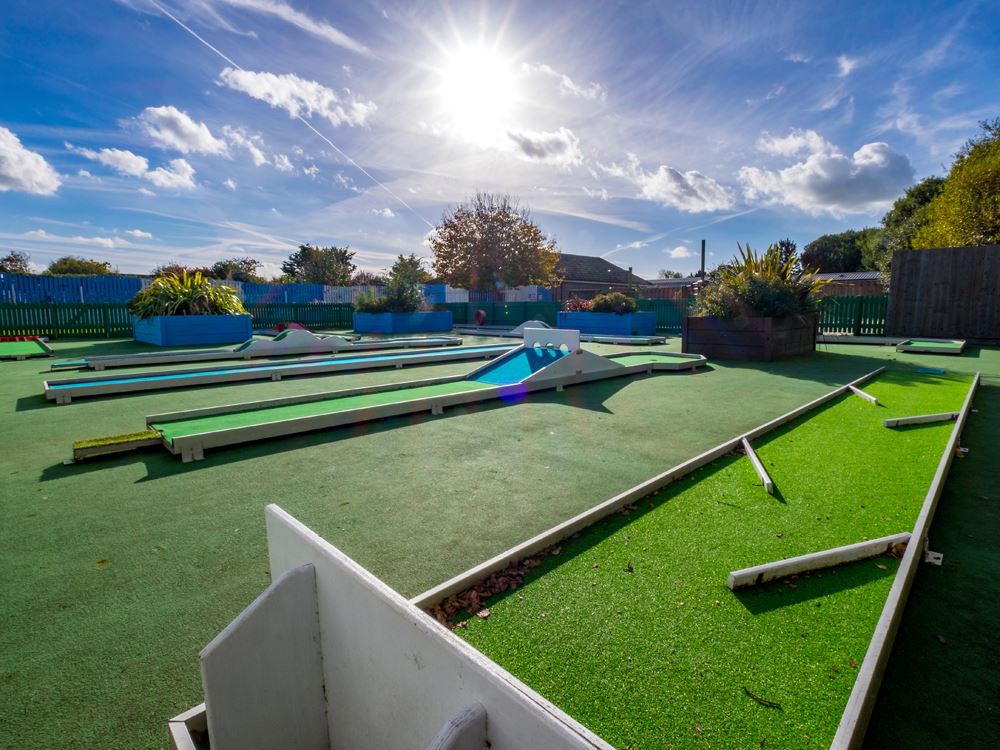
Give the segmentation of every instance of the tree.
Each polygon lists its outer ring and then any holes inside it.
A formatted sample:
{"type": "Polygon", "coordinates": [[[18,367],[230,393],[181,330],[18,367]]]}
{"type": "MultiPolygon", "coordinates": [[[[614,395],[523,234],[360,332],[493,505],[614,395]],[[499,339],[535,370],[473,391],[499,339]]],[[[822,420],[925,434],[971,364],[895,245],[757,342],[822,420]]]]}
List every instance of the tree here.
{"type": "Polygon", "coordinates": [[[824,235],[806,245],[800,257],[801,267],[825,273],[859,271],[862,266],[862,248],[860,244],[864,231],[848,230],[840,233],[824,235]]]}
{"type": "Polygon", "coordinates": [[[22,274],[26,275],[31,274],[30,261],[30,256],[25,253],[17,251],[11,251],[0,259],[0,273],[22,274]]]}
{"type": "Polygon", "coordinates": [[[926,207],[925,220],[917,230],[912,241],[913,248],[955,247],[1000,244],[1000,118],[980,123],[984,133],[979,137],[969,140],[959,152],[940,191],[926,207]]]}
{"type": "Polygon", "coordinates": [[[389,271],[389,279],[404,279],[415,284],[423,284],[429,282],[433,277],[423,266],[424,260],[418,257],[414,252],[407,256],[400,254],[389,271]]]}
{"type": "Polygon", "coordinates": [[[658,273],[657,278],[662,279],[677,279],[684,278],[684,276],[681,272],[667,269],[660,269],[658,273]]]}
{"type": "Polygon", "coordinates": [[[356,253],[349,251],[349,247],[316,247],[309,245],[300,245],[297,251],[293,252],[282,265],[282,272],[296,281],[337,286],[349,286],[356,267],[352,260],[356,253]]]}
{"type": "Polygon", "coordinates": [[[776,242],[775,245],[778,249],[779,255],[782,263],[784,263],[796,256],[797,250],[797,244],[788,238],[776,242]]]}
{"type": "Polygon", "coordinates": [[[185,273],[192,276],[196,273],[201,273],[203,277],[208,278],[213,276],[211,269],[207,267],[190,267],[174,262],[155,267],[152,271],[152,276],[155,278],[171,275],[181,278],[185,273]]]}
{"type": "Polygon", "coordinates": [[[514,287],[527,285],[556,286],[560,280],[556,267],[560,257],[554,240],[547,239],[540,229],[530,218],[529,210],[520,208],[517,200],[507,195],[478,193],[467,204],[461,204],[449,213],[445,213],[431,240],[434,255],[433,270],[440,279],[451,286],[474,290],[495,289],[498,284],[514,287]]]}
{"type": "Polygon", "coordinates": [[[368,271],[359,271],[354,273],[350,281],[350,286],[384,286],[386,282],[385,276],[381,274],[368,271]]]}
{"type": "Polygon", "coordinates": [[[110,263],[73,256],[65,256],[51,262],[44,274],[53,276],[60,275],[80,276],[99,275],[110,275],[114,273],[110,263]]]}
{"type": "Polygon", "coordinates": [[[261,267],[262,263],[251,257],[243,257],[220,260],[211,266],[209,275],[213,278],[222,280],[255,283],[263,283],[264,279],[255,272],[261,267]]]}

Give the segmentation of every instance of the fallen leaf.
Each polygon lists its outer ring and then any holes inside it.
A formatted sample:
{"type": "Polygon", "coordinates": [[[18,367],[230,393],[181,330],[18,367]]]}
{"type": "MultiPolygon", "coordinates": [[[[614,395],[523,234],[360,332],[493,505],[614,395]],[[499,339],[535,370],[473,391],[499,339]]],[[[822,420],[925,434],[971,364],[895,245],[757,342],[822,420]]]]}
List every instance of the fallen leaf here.
{"type": "Polygon", "coordinates": [[[562,550],[561,546],[556,546],[551,549],[550,553],[553,557],[560,554],[562,550]]]}
{"type": "Polygon", "coordinates": [[[626,566],[625,568],[625,572],[629,573],[633,573],[634,569],[631,561],[629,561],[626,566]]]}
{"type": "Polygon", "coordinates": [[[476,616],[484,620],[490,616],[491,612],[489,608],[483,608],[476,612],[476,616]]]}
{"type": "Polygon", "coordinates": [[[857,667],[857,662],[853,657],[849,659],[849,663],[851,667],[851,668],[856,669],[857,667]]]}
{"type": "Polygon", "coordinates": [[[936,637],[940,644],[944,645],[947,642],[943,635],[938,634],[936,637]]]}
{"type": "Polygon", "coordinates": [[[600,567],[600,563],[593,563],[591,567],[595,569],[599,568],[600,567]]]}
{"type": "Polygon", "coordinates": [[[876,563],[876,567],[881,570],[887,570],[887,566],[881,563],[876,563]]]}
{"type": "Polygon", "coordinates": [[[99,569],[103,569],[109,566],[109,560],[105,559],[99,559],[101,560],[97,560],[96,564],[99,569]]]}

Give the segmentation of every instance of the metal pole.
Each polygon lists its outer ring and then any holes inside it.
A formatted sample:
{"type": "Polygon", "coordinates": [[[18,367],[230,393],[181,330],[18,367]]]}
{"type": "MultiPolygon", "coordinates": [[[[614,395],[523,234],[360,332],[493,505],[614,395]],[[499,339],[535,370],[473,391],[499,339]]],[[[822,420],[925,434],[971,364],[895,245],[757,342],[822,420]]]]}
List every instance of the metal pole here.
{"type": "Polygon", "coordinates": [[[701,257],[700,276],[703,280],[705,277],[705,267],[706,247],[706,243],[705,239],[701,239],[701,257]]]}

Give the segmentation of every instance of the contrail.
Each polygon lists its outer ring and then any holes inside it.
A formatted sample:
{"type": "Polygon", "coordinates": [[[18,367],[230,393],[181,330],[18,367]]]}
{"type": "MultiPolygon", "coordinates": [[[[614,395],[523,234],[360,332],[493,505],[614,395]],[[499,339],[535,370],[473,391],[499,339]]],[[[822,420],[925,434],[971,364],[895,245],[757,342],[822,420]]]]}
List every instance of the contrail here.
{"type": "MultiPolygon", "coordinates": [[[[374,183],[417,218],[431,228],[436,227],[419,214],[405,201],[372,175],[326,136],[300,115],[293,115],[293,117],[304,125],[374,183]]],[[[197,40],[233,67],[241,71],[245,70],[237,63],[202,37],[165,8],[156,0],[148,0],[152,5],[163,14],[173,21],[197,40]]]]}

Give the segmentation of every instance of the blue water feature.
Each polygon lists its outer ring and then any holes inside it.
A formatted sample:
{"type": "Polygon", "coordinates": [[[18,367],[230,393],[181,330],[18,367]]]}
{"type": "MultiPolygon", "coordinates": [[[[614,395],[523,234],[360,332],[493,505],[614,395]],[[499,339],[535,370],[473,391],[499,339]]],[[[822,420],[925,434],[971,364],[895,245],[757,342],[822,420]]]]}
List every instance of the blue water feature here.
{"type": "MultiPolygon", "coordinates": [[[[320,368],[327,365],[391,360],[392,362],[418,357],[444,356],[453,353],[455,350],[442,349],[431,352],[424,351],[399,354],[372,355],[349,357],[338,357],[320,360],[312,360],[307,363],[288,363],[265,366],[232,367],[223,369],[194,372],[140,375],[129,377],[120,377],[103,380],[88,380],[84,382],[69,383],[49,382],[49,389],[57,389],[84,385],[105,385],[136,382],[162,381],[197,378],[210,375],[221,375],[246,372],[270,372],[286,370],[292,368],[320,368]]],[[[510,349],[510,345],[494,345],[488,346],[463,348],[463,352],[474,354],[486,353],[506,350],[510,349]]],[[[308,371],[297,374],[309,374],[308,371]]]]}
{"type": "Polygon", "coordinates": [[[561,350],[537,347],[523,349],[515,355],[500,359],[492,363],[473,378],[474,381],[501,386],[517,383],[546,366],[551,364],[569,352],[561,350]]]}

